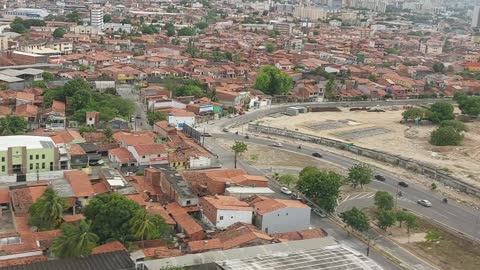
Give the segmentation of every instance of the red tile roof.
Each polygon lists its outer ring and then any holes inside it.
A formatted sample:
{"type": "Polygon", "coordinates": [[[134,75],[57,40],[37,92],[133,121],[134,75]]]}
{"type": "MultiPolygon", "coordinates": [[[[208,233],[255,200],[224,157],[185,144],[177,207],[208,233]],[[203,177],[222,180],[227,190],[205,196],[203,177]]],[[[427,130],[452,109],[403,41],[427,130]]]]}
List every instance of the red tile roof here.
{"type": "Polygon", "coordinates": [[[155,144],[145,144],[133,146],[138,154],[144,156],[142,155],[159,154],[167,153],[167,152],[164,145],[163,144],[159,144],[153,143],[155,144]]]}
{"type": "Polygon", "coordinates": [[[63,216],[63,220],[68,223],[83,220],[86,218],[83,214],[78,214],[74,215],[67,215],[63,216]]]}
{"type": "Polygon", "coordinates": [[[117,148],[108,150],[109,155],[111,155],[115,157],[122,163],[128,163],[134,161],[135,159],[131,153],[126,148],[120,147],[121,148],[117,148]]]}
{"type": "Polygon", "coordinates": [[[203,231],[203,228],[184,210],[178,203],[174,202],[167,205],[166,208],[167,211],[179,225],[185,231],[187,235],[192,235],[199,232],[203,231]]]}
{"type": "Polygon", "coordinates": [[[8,188],[3,188],[1,189],[0,190],[0,202],[1,204],[10,203],[10,192],[8,188]]]}
{"type": "Polygon", "coordinates": [[[94,191],[90,182],[88,175],[84,172],[80,170],[73,170],[71,171],[66,171],[65,170],[64,175],[66,179],[70,184],[72,188],[75,197],[87,197],[93,196],[95,192],[94,191]]]}
{"type": "Polygon", "coordinates": [[[223,243],[217,238],[213,238],[215,239],[206,240],[192,241],[188,242],[188,250],[193,253],[211,251],[209,250],[214,250],[223,249],[223,243]]]}
{"type": "Polygon", "coordinates": [[[117,241],[113,241],[93,248],[91,254],[96,254],[112,252],[117,251],[128,251],[124,245],[121,242],[117,241]]]}
{"type": "Polygon", "coordinates": [[[16,115],[26,117],[37,117],[38,115],[38,107],[34,105],[28,104],[24,104],[16,107],[16,115]]]}

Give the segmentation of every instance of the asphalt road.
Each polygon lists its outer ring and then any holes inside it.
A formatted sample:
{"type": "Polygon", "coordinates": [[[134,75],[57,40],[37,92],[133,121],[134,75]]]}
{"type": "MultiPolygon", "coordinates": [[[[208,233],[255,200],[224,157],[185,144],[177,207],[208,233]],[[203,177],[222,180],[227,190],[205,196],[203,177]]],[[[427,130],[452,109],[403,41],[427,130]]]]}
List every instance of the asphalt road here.
{"type": "MultiPolygon", "coordinates": [[[[480,241],[480,211],[474,209],[463,205],[451,200],[447,204],[442,201],[444,197],[421,186],[416,184],[410,183],[408,179],[402,179],[393,173],[380,169],[375,169],[373,174],[380,174],[386,177],[386,181],[382,182],[374,180],[369,186],[373,189],[387,191],[395,195],[398,191],[402,191],[402,200],[398,200],[398,205],[403,208],[413,211],[425,217],[433,220],[480,241]],[[434,206],[427,208],[415,203],[422,198],[430,201],[434,206]],[[400,181],[408,182],[409,187],[405,188],[398,185],[400,181]]],[[[309,155],[315,152],[319,152],[323,155],[322,159],[342,167],[347,168],[351,167],[358,162],[348,157],[337,154],[303,146],[299,150],[297,145],[283,143],[282,149],[302,154],[309,155]]],[[[271,145],[273,141],[256,137],[251,134],[249,139],[245,139],[244,136],[236,135],[232,133],[224,133],[222,134],[213,134],[214,137],[227,139],[244,141],[264,145],[271,145]]]]}
{"type": "Polygon", "coordinates": [[[136,119],[132,124],[131,122],[133,130],[148,130],[152,127],[148,124],[146,112],[143,105],[139,100],[138,94],[136,94],[133,86],[129,85],[121,85],[116,88],[117,92],[122,98],[127,99],[133,102],[135,106],[135,114],[131,116],[136,119]]]}

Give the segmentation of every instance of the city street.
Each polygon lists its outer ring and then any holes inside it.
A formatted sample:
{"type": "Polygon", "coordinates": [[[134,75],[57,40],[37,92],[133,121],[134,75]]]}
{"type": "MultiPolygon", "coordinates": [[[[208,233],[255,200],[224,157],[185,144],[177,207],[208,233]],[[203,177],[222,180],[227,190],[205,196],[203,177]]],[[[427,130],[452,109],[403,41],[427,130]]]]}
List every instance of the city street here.
{"type": "Polygon", "coordinates": [[[124,84],[122,85],[117,85],[116,90],[118,94],[123,98],[131,101],[134,103],[136,110],[134,115],[131,116],[135,118],[135,122],[132,122],[132,127],[136,130],[150,130],[151,126],[148,124],[146,112],[143,105],[139,100],[139,96],[135,92],[134,85],[124,84]]]}

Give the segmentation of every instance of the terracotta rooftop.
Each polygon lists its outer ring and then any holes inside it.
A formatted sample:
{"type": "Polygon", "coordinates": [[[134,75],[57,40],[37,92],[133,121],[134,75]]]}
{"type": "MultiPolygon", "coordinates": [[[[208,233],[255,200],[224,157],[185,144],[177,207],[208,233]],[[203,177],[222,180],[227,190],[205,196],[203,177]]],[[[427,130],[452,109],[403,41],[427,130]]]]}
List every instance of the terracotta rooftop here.
{"type": "Polygon", "coordinates": [[[251,202],[250,205],[252,205],[257,215],[261,215],[283,208],[308,208],[310,207],[303,203],[298,200],[286,200],[270,198],[265,197],[261,196],[257,196],[257,198],[261,198],[251,202]]]}
{"type": "Polygon", "coordinates": [[[111,155],[115,157],[122,163],[128,163],[135,160],[133,155],[125,148],[121,147],[117,148],[108,150],[109,155],[111,155]]]}
{"type": "Polygon", "coordinates": [[[240,223],[235,223],[216,235],[215,238],[219,238],[222,243],[224,249],[228,249],[242,246],[247,244],[250,242],[258,239],[266,241],[271,241],[274,239],[265,233],[259,230],[254,226],[250,224],[240,223]]]}
{"type": "Polygon", "coordinates": [[[146,257],[155,258],[159,259],[162,258],[168,258],[172,257],[181,256],[182,252],[178,249],[173,249],[166,247],[152,247],[150,248],[146,248],[142,249],[143,252],[146,257]]]}
{"type": "Polygon", "coordinates": [[[167,152],[164,145],[162,144],[152,143],[154,144],[149,144],[135,145],[134,147],[136,151],[138,154],[144,156],[142,155],[160,154],[165,153],[167,152]]]}
{"type": "Polygon", "coordinates": [[[75,197],[87,197],[93,196],[95,192],[94,191],[88,176],[86,173],[80,170],[73,170],[71,171],[65,171],[64,174],[65,178],[70,184],[75,197]]]}
{"type": "Polygon", "coordinates": [[[57,144],[66,144],[74,142],[83,142],[85,141],[78,131],[74,130],[65,130],[61,131],[58,131],[53,137],[52,135],[52,140],[57,144]]]}
{"type": "Polygon", "coordinates": [[[81,155],[85,155],[86,153],[84,149],[78,144],[71,144],[69,148],[68,146],[68,153],[72,156],[81,155]]]}
{"type": "Polygon", "coordinates": [[[10,192],[8,188],[1,188],[0,191],[0,204],[4,204],[8,203],[9,205],[10,201],[10,192]]]}
{"type": "Polygon", "coordinates": [[[91,254],[108,253],[108,252],[119,251],[128,251],[124,245],[121,242],[117,241],[113,241],[93,248],[91,254]]]}
{"type": "Polygon", "coordinates": [[[63,220],[68,223],[83,220],[86,218],[83,214],[78,214],[74,215],[67,215],[63,216],[63,220]]]}
{"type": "Polygon", "coordinates": [[[324,230],[319,228],[314,228],[316,229],[308,229],[300,231],[287,232],[283,233],[279,233],[271,234],[270,236],[274,238],[279,239],[282,241],[292,241],[308,239],[325,237],[328,235],[327,234],[324,230]]]}
{"type": "Polygon", "coordinates": [[[4,116],[12,114],[12,109],[10,107],[6,106],[0,106],[0,116],[4,116]]]}
{"type": "Polygon", "coordinates": [[[149,203],[148,201],[147,206],[147,208],[146,209],[148,213],[156,215],[160,215],[165,221],[167,225],[174,226],[176,223],[164,208],[163,206],[158,204],[159,203],[149,203]]]}
{"type": "Polygon", "coordinates": [[[211,251],[209,250],[223,249],[223,243],[217,238],[212,238],[214,239],[206,240],[192,241],[188,242],[188,250],[193,253],[211,251]]]}
{"type": "Polygon", "coordinates": [[[230,196],[226,196],[217,195],[213,196],[209,196],[203,197],[201,198],[210,204],[217,209],[227,210],[246,211],[252,211],[252,207],[250,206],[245,202],[241,201],[235,197],[230,196]]]}
{"type": "Polygon", "coordinates": [[[203,231],[203,228],[181,207],[178,203],[174,202],[167,205],[166,208],[167,211],[179,225],[180,227],[184,229],[187,235],[192,235],[201,231],[203,231]]]}
{"type": "Polygon", "coordinates": [[[109,192],[108,188],[107,187],[103,181],[101,181],[92,185],[92,187],[94,191],[95,194],[100,194],[109,192]]]}
{"type": "Polygon", "coordinates": [[[24,104],[16,107],[16,109],[15,114],[19,116],[28,117],[37,117],[38,115],[38,107],[34,105],[28,104],[24,104]]]}

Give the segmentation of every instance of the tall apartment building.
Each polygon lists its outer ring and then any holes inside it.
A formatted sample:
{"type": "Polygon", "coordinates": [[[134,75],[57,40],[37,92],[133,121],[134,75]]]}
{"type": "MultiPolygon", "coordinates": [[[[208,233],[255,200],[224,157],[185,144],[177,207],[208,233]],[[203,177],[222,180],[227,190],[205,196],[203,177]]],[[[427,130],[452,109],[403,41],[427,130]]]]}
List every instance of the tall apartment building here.
{"type": "Polygon", "coordinates": [[[8,50],[8,37],[3,35],[0,35],[0,51],[3,51],[8,50]]]}
{"type": "Polygon", "coordinates": [[[104,28],[104,23],[103,18],[104,14],[103,9],[102,7],[98,5],[94,5],[90,10],[90,16],[91,26],[96,28],[99,30],[103,30],[104,28]]]}
{"type": "Polygon", "coordinates": [[[475,6],[473,11],[472,18],[471,27],[474,28],[480,27],[480,6],[475,6]]]}
{"type": "Polygon", "coordinates": [[[293,13],[294,17],[304,19],[308,19],[314,21],[321,19],[322,20],[326,20],[328,11],[326,9],[314,7],[305,7],[299,6],[301,7],[296,7],[293,13]]]}

